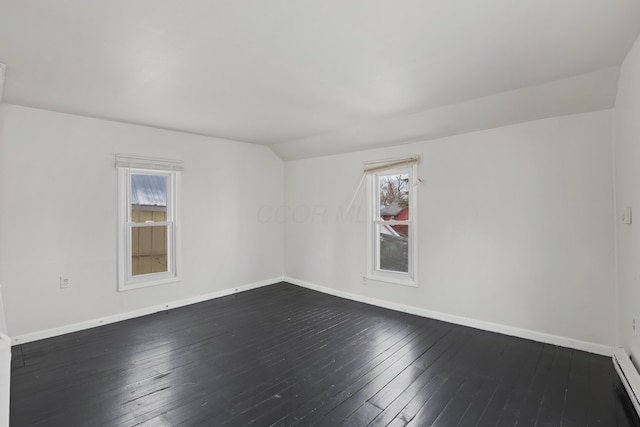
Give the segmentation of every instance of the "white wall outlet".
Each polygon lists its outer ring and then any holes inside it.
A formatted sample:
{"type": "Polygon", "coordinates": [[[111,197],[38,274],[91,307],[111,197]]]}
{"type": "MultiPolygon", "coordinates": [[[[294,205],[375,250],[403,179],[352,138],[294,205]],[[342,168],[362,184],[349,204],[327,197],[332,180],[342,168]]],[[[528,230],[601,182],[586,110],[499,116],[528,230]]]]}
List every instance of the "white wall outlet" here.
{"type": "Polygon", "coordinates": [[[64,289],[72,287],[71,286],[70,278],[68,277],[66,277],[60,276],[60,289],[64,289]]]}

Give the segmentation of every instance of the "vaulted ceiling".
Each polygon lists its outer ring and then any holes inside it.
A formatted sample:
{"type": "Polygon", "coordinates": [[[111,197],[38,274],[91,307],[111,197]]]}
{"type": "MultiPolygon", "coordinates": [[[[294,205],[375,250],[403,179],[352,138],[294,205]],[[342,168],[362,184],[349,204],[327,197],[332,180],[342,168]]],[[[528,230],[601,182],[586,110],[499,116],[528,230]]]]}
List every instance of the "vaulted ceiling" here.
{"type": "Polygon", "coordinates": [[[420,140],[552,116],[613,107],[620,64],[640,32],[640,1],[634,0],[248,0],[0,0],[0,62],[7,64],[3,102],[211,136],[270,146],[283,159],[302,158],[420,140]]]}

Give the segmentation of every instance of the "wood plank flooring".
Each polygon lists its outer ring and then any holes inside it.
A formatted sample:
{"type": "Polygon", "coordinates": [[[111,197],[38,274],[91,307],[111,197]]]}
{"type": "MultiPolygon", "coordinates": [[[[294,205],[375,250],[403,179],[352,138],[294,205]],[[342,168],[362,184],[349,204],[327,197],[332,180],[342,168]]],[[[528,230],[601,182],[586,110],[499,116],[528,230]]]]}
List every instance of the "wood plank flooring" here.
{"type": "Polygon", "coordinates": [[[373,426],[636,426],[640,424],[614,370],[609,358],[391,311],[315,292],[285,283],[278,284],[182,308],[14,347],[11,392],[11,426],[373,426]]]}

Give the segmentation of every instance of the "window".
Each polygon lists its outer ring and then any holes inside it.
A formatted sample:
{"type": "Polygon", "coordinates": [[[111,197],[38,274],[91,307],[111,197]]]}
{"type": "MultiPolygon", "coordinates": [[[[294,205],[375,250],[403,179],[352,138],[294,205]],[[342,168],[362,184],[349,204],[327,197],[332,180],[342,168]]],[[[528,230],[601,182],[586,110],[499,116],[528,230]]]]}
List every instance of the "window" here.
{"type": "Polygon", "coordinates": [[[417,286],[417,231],[416,226],[417,204],[415,187],[417,158],[410,158],[365,165],[365,170],[368,180],[368,278],[388,282],[413,286],[417,286]]]}
{"type": "Polygon", "coordinates": [[[119,272],[119,291],[173,282],[180,280],[179,233],[178,197],[180,172],[183,164],[175,161],[141,158],[117,155],[115,160],[118,170],[119,192],[118,248],[119,272]]]}

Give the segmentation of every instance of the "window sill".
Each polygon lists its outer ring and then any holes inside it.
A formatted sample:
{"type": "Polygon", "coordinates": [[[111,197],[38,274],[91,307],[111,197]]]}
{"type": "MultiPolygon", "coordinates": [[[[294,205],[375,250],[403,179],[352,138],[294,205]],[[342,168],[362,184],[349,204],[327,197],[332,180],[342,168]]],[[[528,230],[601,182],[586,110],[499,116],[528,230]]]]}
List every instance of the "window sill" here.
{"type": "Polygon", "coordinates": [[[364,277],[365,283],[368,281],[373,281],[377,282],[394,284],[399,285],[417,288],[418,287],[418,283],[416,279],[405,279],[397,277],[383,275],[377,274],[369,274],[364,277]]]}
{"type": "Polygon", "coordinates": [[[150,278],[147,280],[133,281],[123,284],[119,284],[119,291],[126,291],[165,284],[177,282],[181,281],[181,277],[177,276],[168,277],[150,278]]]}

